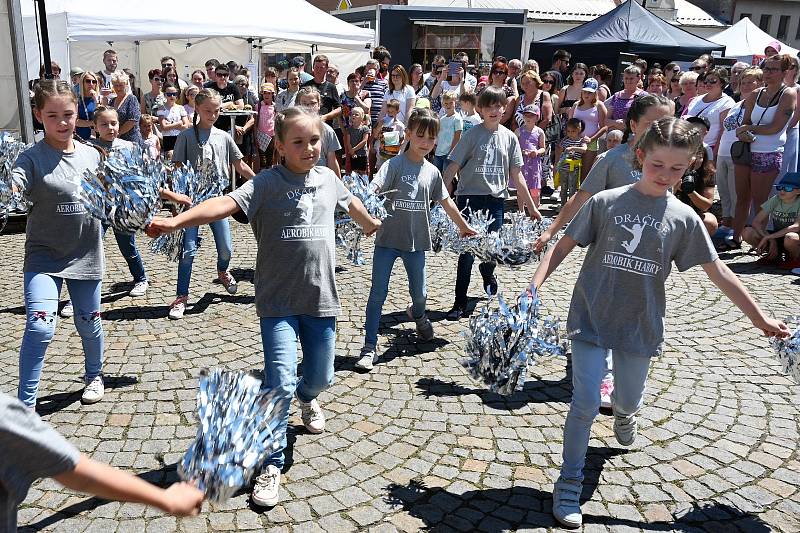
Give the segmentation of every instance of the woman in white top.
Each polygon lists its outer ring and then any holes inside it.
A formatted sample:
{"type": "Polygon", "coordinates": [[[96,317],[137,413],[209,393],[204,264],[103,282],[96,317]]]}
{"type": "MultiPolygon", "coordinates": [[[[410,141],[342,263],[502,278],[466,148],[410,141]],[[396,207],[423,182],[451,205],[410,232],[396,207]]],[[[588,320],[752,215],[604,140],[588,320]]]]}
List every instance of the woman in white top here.
{"type": "Polygon", "coordinates": [[[164,84],[164,93],[166,97],[166,104],[162,107],[158,109],[157,114],[159,121],[159,128],[163,135],[162,148],[166,153],[168,159],[171,159],[176,140],[181,131],[189,128],[190,124],[185,108],[176,102],[180,93],[177,85],[168,82],[164,84]]]}
{"type": "Polygon", "coordinates": [[[579,99],[568,112],[568,117],[580,119],[584,124],[583,139],[587,144],[587,151],[583,154],[582,159],[580,178],[582,183],[598,155],[599,147],[599,139],[606,131],[605,124],[607,113],[604,103],[598,100],[597,95],[599,84],[594,78],[587,78],[584,83],[579,99]]]}
{"type": "Polygon", "coordinates": [[[381,112],[379,118],[379,124],[386,112],[386,105],[390,100],[395,99],[400,102],[400,108],[397,119],[405,124],[410,116],[416,102],[416,95],[414,89],[409,84],[408,74],[402,65],[395,65],[390,70],[388,86],[385,95],[381,112]]]}
{"type": "Polygon", "coordinates": [[[689,104],[684,118],[697,116],[705,118],[709,121],[710,127],[703,140],[706,145],[711,148],[715,161],[716,159],[719,139],[722,134],[721,116],[722,112],[731,109],[735,103],[729,96],[723,93],[723,89],[727,83],[728,78],[726,69],[718,68],[702,73],[698,78],[698,84],[705,85],[706,93],[702,96],[696,96],[689,104]]]}
{"type": "Polygon", "coordinates": [[[722,112],[720,116],[722,123],[722,133],[718,146],[716,171],[715,180],[718,188],[722,210],[722,218],[719,225],[732,228],[736,199],[736,184],[733,160],[731,154],[732,143],[737,140],[736,135],[737,128],[742,125],[745,113],[744,102],[755,90],[761,86],[763,74],[760,68],[753,67],[746,69],[739,77],[739,89],[742,99],[730,109],[722,112]]]}
{"type": "Polygon", "coordinates": [[[299,71],[294,67],[289,70],[286,77],[288,85],[287,89],[281,90],[275,99],[275,112],[276,114],[280,113],[286,109],[295,105],[296,97],[300,87],[300,82],[299,71]]]}
{"type": "Polygon", "coordinates": [[[773,55],[765,60],[762,69],[765,88],[751,94],[744,102],[745,114],[742,127],[737,128],[737,140],[750,143],[751,159],[750,165],[735,164],[737,199],[734,220],[734,232],[732,246],[739,247],[741,242],[741,233],[751,213],[756,214],[761,210],[761,206],[768,198],[774,182],[781,169],[783,152],[786,139],[786,128],[795,111],[797,100],[796,91],[788,91],[783,82],[784,74],[792,66],[788,56],[773,55]]]}
{"type": "MultiPolygon", "coordinates": [[[[444,92],[454,92],[459,96],[466,91],[465,85],[464,70],[462,67],[458,67],[452,76],[450,72],[449,66],[445,65],[438,77],[436,83],[431,90],[430,94],[431,104],[431,109],[442,115],[441,96],[444,92]]],[[[456,110],[460,112],[460,107],[457,102],[456,110]]]]}

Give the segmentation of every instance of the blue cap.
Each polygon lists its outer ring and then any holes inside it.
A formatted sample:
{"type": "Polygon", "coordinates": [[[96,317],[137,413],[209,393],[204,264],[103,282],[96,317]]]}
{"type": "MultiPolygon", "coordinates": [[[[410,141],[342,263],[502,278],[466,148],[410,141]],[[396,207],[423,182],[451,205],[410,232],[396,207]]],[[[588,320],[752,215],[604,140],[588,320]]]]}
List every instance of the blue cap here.
{"type": "Polygon", "coordinates": [[[593,93],[597,91],[598,87],[598,81],[593,78],[589,78],[584,81],[583,85],[582,90],[593,93]]]}
{"type": "Polygon", "coordinates": [[[800,187],[800,172],[789,172],[784,175],[778,183],[778,185],[791,185],[796,187],[800,187]]]}

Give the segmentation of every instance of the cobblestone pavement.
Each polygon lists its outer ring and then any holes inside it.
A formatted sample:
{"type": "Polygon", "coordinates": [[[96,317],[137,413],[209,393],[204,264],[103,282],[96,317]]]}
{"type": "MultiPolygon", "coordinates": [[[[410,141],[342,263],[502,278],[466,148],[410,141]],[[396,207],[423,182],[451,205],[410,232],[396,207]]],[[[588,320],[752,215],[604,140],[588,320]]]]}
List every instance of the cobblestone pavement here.
{"type": "MultiPolygon", "coordinates": [[[[546,360],[534,369],[523,391],[505,399],[486,392],[469,379],[460,364],[466,320],[447,322],[442,317],[452,302],[455,257],[448,255],[429,255],[429,310],[438,334],[433,342],[418,343],[403,313],[408,300],[403,269],[398,261],[382,323],[380,361],[369,375],[353,371],[360,346],[370,267],[345,264],[338,277],[344,312],[339,323],[335,383],[319,398],[329,418],[326,433],[314,436],[304,431],[296,407],[292,409],[287,469],[279,505],[262,514],[251,508],[244,492],[222,505],[206,505],[199,518],[175,519],[138,505],[104,501],[65,490],[49,479],[35,483],[19,514],[21,530],[88,531],[411,531],[427,528],[439,531],[542,530],[552,528],[551,491],[560,461],[562,429],[570,397],[570,374],[565,358],[546,360]]],[[[584,493],[585,530],[695,530],[800,531],[800,463],[797,450],[800,388],[782,375],[767,343],[697,267],[686,273],[674,273],[668,282],[668,338],[665,355],[652,364],[639,440],[628,450],[615,443],[610,417],[601,415],[593,427],[584,493]]],[[[254,240],[248,228],[234,223],[233,274],[241,280],[239,294],[230,296],[210,280],[215,276],[210,232],[196,262],[192,284],[193,310],[179,323],[166,319],[176,280],[176,266],[143,251],[152,286],[146,298],[127,297],[129,274],[111,236],[106,239],[109,266],[104,291],[107,393],[103,402],[87,407],[79,403],[83,359],[74,325],[62,322],[47,355],[37,411],[86,454],[164,485],[177,479],[175,466],[195,434],[193,416],[198,370],[209,365],[238,370],[261,369],[262,353],[253,301],[254,240]]],[[[18,351],[24,322],[21,264],[24,237],[0,234],[0,266],[6,274],[0,282],[0,341],[0,390],[16,393],[18,351]]],[[[778,318],[797,311],[799,278],[755,268],[752,256],[733,256],[730,263],[762,305],[778,318]]],[[[564,318],[580,262],[578,253],[559,270],[542,295],[547,310],[564,318]]],[[[530,265],[520,270],[497,268],[507,297],[523,289],[534,271],[530,265]]],[[[476,270],[471,295],[480,295],[476,270]]]]}

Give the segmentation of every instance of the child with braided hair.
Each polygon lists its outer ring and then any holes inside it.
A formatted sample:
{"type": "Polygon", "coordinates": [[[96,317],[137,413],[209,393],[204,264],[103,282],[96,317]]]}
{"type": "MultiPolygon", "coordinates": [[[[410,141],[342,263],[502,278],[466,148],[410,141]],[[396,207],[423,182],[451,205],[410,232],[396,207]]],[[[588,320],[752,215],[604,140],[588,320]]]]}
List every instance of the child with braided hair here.
{"type": "Polygon", "coordinates": [[[650,358],[662,354],[665,313],[665,283],[674,262],[680,272],[700,264],[713,283],[766,335],[784,337],[790,334],[785,324],[765,316],[735,275],[719,260],[701,218],[670,192],[691,165],[702,142],[701,134],[684,120],[664,118],[654,122],[637,142],[634,165],[641,171],[641,179],[633,184],[599,192],[589,199],[566,229],[566,233],[540,263],[532,282],[532,288],[538,289],[576,245],[588,248],[573,294],[567,324],[572,340],[573,395],[564,430],[562,469],[553,492],[553,514],[560,523],[568,527],[580,527],[582,520],[580,505],[584,465],[593,421],[600,408],[600,384],[605,372],[607,355],[611,355],[616,386],[611,396],[615,438],[624,446],[632,446],[637,434],[637,413],[642,406],[650,358]]]}

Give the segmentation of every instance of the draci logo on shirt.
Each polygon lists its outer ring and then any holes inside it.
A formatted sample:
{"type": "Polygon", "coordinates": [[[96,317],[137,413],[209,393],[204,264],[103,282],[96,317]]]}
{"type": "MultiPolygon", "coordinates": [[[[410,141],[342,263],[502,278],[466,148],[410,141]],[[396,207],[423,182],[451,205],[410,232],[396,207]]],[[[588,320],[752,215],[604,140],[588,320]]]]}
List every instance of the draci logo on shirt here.
{"type": "Polygon", "coordinates": [[[498,176],[502,177],[504,173],[503,165],[498,163],[497,159],[498,151],[492,138],[487,143],[479,146],[479,152],[483,152],[483,162],[476,165],[475,172],[487,176],[498,176]]]}
{"type": "MultiPolygon", "coordinates": [[[[642,256],[652,251],[652,246],[642,245],[643,237],[647,239],[647,233],[653,233],[660,234],[663,229],[663,224],[649,215],[643,216],[626,214],[613,216],[612,222],[616,228],[616,238],[612,236],[609,240],[620,245],[622,251],[608,251],[603,254],[602,264],[607,267],[649,277],[656,277],[663,267],[659,262],[642,256]]],[[[657,253],[661,252],[660,246],[661,242],[660,235],[657,239],[658,246],[657,253]]]]}
{"type": "Polygon", "coordinates": [[[293,225],[283,226],[281,230],[281,240],[286,241],[311,241],[326,240],[329,231],[329,227],[325,225],[317,225],[313,224],[314,214],[314,199],[317,191],[317,187],[311,186],[291,190],[286,192],[287,198],[291,201],[296,200],[295,208],[284,213],[284,215],[292,218],[293,225]]]}
{"type": "Polygon", "coordinates": [[[416,175],[405,175],[400,178],[401,183],[404,185],[403,189],[400,193],[410,199],[395,199],[392,205],[395,210],[412,211],[422,211],[426,209],[426,203],[420,200],[416,200],[419,192],[419,181],[416,175]]]}

